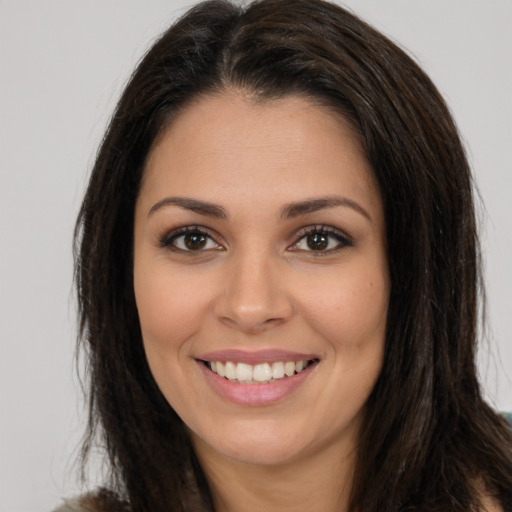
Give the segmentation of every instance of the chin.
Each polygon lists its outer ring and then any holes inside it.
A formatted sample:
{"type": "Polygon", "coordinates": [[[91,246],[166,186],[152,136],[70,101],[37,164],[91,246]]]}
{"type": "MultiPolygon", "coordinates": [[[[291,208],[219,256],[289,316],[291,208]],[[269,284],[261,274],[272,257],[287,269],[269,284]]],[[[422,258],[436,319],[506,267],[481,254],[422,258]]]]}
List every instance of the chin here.
{"type": "Polygon", "coordinates": [[[311,437],[311,431],[308,432],[308,425],[294,431],[280,421],[274,422],[263,421],[259,422],[253,420],[249,422],[242,422],[230,429],[220,429],[217,435],[210,431],[201,437],[191,431],[191,436],[196,449],[206,449],[223,458],[243,464],[258,466],[282,466],[293,463],[307,457],[319,449],[318,440],[311,437]]]}
{"type": "Polygon", "coordinates": [[[251,466],[270,467],[286,466],[295,462],[301,458],[301,453],[294,447],[276,447],[262,446],[262,443],[254,443],[241,446],[240,447],[237,442],[237,446],[219,447],[219,453],[222,457],[238,463],[251,466]]]}

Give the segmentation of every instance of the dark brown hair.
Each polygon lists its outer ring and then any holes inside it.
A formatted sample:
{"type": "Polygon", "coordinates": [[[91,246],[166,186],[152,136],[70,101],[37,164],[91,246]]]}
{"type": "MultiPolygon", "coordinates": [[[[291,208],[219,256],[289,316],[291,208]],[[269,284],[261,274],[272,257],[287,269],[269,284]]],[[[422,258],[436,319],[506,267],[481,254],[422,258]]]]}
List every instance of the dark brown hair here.
{"type": "Polygon", "coordinates": [[[344,9],[321,0],[261,0],[242,8],[225,1],[207,1],[196,6],[163,34],[139,64],[121,98],[99,151],[77,223],[75,245],[81,340],[87,354],[90,391],[90,421],[83,452],[86,456],[96,438],[104,444],[111,468],[110,489],[135,512],[212,510],[208,485],[193,452],[183,424],[158,389],[145,359],[133,290],[132,261],[134,209],[147,155],[160,131],[172,121],[174,114],[198,96],[230,88],[248,92],[261,101],[295,94],[314,99],[341,113],[358,131],[382,194],[385,211],[391,289],[384,363],[380,377],[367,402],[350,508],[362,512],[447,510],[465,512],[479,509],[479,497],[484,490],[508,506],[512,501],[512,438],[504,420],[483,401],[476,375],[475,356],[480,278],[471,175],[457,130],[446,106],[433,84],[409,56],[381,34],[344,9]]]}

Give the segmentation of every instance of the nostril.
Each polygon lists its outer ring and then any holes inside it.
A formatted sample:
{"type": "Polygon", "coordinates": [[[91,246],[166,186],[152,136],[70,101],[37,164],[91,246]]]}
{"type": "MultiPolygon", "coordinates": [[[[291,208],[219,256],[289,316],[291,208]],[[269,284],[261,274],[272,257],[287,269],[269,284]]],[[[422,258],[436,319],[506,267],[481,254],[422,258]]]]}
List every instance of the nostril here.
{"type": "Polygon", "coordinates": [[[262,260],[260,255],[258,262],[252,257],[244,258],[231,268],[222,293],[217,297],[214,307],[214,312],[218,319],[226,325],[248,333],[256,333],[276,326],[290,318],[293,310],[290,299],[283,284],[282,279],[275,275],[274,268],[270,266],[268,259],[262,260]]]}
{"type": "Polygon", "coordinates": [[[284,319],[274,318],[266,319],[262,321],[255,319],[250,320],[246,318],[234,318],[225,316],[220,319],[224,324],[231,328],[236,329],[249,334],[256,334],[261,332],[275,327],[279,325],[284,322],[284,319]]]}

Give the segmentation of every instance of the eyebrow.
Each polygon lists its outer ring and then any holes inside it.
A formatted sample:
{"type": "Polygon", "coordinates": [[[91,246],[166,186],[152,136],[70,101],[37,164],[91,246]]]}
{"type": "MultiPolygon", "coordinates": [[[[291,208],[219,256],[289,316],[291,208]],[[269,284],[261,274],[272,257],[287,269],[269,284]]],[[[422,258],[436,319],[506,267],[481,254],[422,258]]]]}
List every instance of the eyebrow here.
{"type": "MultiPolygon", "coordinates": [[[[281,218],[286,219],[291,219],[303,215],[315,212],[322,209],[340,206],[347,207],[352,209],[366,218],[371,222],[371,218],[367,211],[356,202],[347,198],[339,196],[327,196],[329,197],[317,198],[288,204],[283,207],[281,213],[281,218]]],[[[190,210],[203,215],[222,219],[226,219],[229,216],[224,208],[216,204],[196,199],[181,197],[166,197],[152,206],[148,213],[148,217],[165,206],[177,206],[183,209],[190,210]]]]}
{"type": "Polygon", "coordinates": [[[152,206],[148,213],[149,216],[164,207],[172,205],[180,207],[180,208],[193,211],[202,215],[223,219],[227,218],[227,214],[224,208],[215,204],[203,201],[189,198],[177,197],[166,197],[152,206]]]}
{"type": "Polygon", "coordinates": [[[285,219],[295,218],[301,215],[312,213],[322,209],[340,206],[347,207],[352,209],[366,218],[371,222],[371,217],[365,209],[353,200],[339,196],[327,196],[329,197],[318,198],[287,204],[282,210],[281,217],[285,219]]]}

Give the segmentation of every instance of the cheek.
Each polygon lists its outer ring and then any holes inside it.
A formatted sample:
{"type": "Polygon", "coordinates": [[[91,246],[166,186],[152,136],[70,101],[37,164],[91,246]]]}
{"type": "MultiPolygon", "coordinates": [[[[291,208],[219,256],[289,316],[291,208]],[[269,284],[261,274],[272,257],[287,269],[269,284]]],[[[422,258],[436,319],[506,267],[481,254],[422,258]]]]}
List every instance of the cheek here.
{"type": "Polygon", "coordinates": [[[323,282],[318,281],[304,289],[302,295],[303,310],[308,312],[308,319],[325,338],[338,348],[353,349],[375,344],[383,344],[386,324],[389,288],[386,275],[382,273],[368,272],[353,272],[338,279],[332,276],[323,282]]]}
{"type": "Polygon", "coordinates": [[[145,347],[149,357],[151,351],[155,350],[165,356],[165,352],[178,350],[201,326],[200,320],[203,316],[208,300],[205,287],[194,287],[194,280],[187,279],[183,272],[173,272],[164,263],[163,268],[147,272],[142,269],[135,269],[134,278],[135,295],[143,337],[145,347]]]}
{"type": "Polygon", "coordinates": [[[144,349],[151,372],[158,386],[170,405],[181,415],[187,411],[191,399],[191,391],[188,385],[184,385],[187,381],[187,370],[192,362],[188,356],[190,341],[201,327],[208,298],[204,294],[204,287],[196,287],[197,282],[182,271],[177,272],[164,260],[151,268],[135,265],[134,280],[135,294],[142,334],[144,349]]]}

